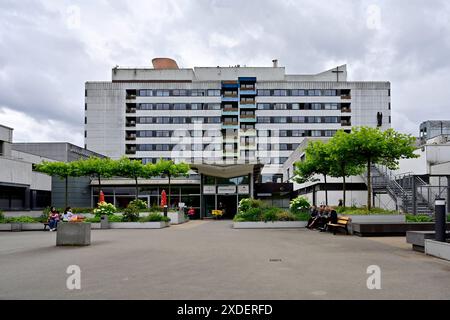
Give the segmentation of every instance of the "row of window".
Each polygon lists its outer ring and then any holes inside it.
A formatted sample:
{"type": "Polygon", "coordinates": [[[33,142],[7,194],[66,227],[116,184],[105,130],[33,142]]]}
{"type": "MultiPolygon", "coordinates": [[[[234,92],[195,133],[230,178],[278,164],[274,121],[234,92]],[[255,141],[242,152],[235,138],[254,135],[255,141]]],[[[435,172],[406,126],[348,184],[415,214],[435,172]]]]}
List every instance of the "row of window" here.
{"type": "MultiPolygon", "coordinates": [[[[257,95],[262,96],[333,96],[348,95],[351,91],[348,89],[339,90],[331,89],[257,89],[257,95]]],[[[143,97],[155,96],[157,97],[180,96],[221,96],[221,89],[142,89],[137,91],[137,95],[143,97]]]]}
{"type": "Polygon", "coordinates": [[[284,103],[258,103],[256,107],[260,110],[339,110],[347,108],[350,109],[350,104],[330,103],[288,103],[290,104],[284,103]]]}
{"type": "MultiPolygon", "coordinates": [[[[222,133],[219,131],[205,131],[200,130],[196,131],[190,130],[191,131],[180,130],[179,135],[175,134],[178,130],[138,130],[135,135],[140,138],[151,137],[177,137],[181,136],[200,137],[221,137],[222,133]]],[[[329,137],[333,136],[336,132],[336,130],[258,130],[257,133],[259,137],[293,137],[322,136],[329,137]]],[[[241,143],[255,143],[254,137],[241,137],[241,143]]],[[[237,135],[237,132],[228,132],[230,133],[225,133],[224,137],[237,135]]]]}
{"type": "Polygon", "coordinates": [[[333,116],[306,116],[278,117],[271,117],[266,116],[262,117],[257,117],[257,123],[336,123],[340,122],[341,117],[333,116]]]}
{"type": "MultiPolygon", "coordinates": [[[[178,151],[222,151],[222,144],[163,144],[136,144],[136,151],[172,151],[176,146],[178,151]]],[[[265,143],[261,144],[258,144],[258,150],[263,151],[293,151],[298,147],[299,143],[287,144],[288,143],[274,144],[265,143]]],[[[235,150],[234,144],[225,144],[223,148],[227,151],[231,151],[235,150]]]]}
{"type": "MultiPolygon", "coordinates": [[[[267,157],[260,157],[258,158],[259,162],[266,164],[282,164],[287,161],[288,158],[286,157],[273,158],[267,157]]],[[[241,154],[241,158],[245,158],[254,160],[255,158],[255,153],[251,151],[242,151],[241,154]]],[[[141,158],[141,159],[144,164],[149,163],[157,163],[161,158],[151,158],[147,157],[145,158],[141,158]]],[[[282,176],[283,175],[279,175],[281,178],[272,181],[267,179],[266,179],[261,182],[281,182],[282,176]]],[[[180,159],[186,162],[195,162],[195,158],[186,159],[188,158],[182,158],[180,159]]],[[[163,158],[165,160],[171,160],[171,158],[163,158]]]]}
{"type": "Polygon", "coordinates": [[[137,122],[141,124],[179,124],[200,123],[221,123],[221,117],[137,117],[137,122]]]}
{"type": "Polygon", "coordinates": [[[142,97],[154,96],[158,97],[175,96],[221,96],[221,90],[217,89],[190,89],[192,90],[184,89],[175,89],[171,90],[157,89],[145,89],[137,91],[138,95],[142,97]]]}
{"type": "Polygon", "coordinates": [[[141,103],[137,105],[137,109],[140,110],[221,110],[221,104],[205,103],[194,103],[190,104],[184,103],[176,103],[172,104],[166,103],[141,103]]]}
{"type": "Polygon", "coordinates": [[[350,91],[347,89],[343,90],[325,89],[327,90],[319,89],[311,89],[307,90],[303,89],[260,89],[256,91],[258,96],[333,96],[348,95],[350,91]]]}

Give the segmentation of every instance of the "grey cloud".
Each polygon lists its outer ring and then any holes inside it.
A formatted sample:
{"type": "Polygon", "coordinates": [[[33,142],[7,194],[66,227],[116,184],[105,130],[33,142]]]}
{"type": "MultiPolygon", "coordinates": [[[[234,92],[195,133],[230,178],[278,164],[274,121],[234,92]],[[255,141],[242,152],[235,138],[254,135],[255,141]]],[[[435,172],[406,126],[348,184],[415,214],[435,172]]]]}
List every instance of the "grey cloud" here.
{"type": "Polygon", "coordinates": [[[272,59],[276,57],[289,73],[316,73],[333,63],[348,63],[350,77],[355,80],[387,80],[392,82],[393,127],[406,132],[417,134],[418,124],[425,119],[450,117],[448,106],[450,95],[447,88],[450,80],[450,64],[448,57],[450,50],[450,4],[446,1],[401,0],[331,1],[295,0],[279,1],[271,0],[249,1],[228,0],[172,1],[124,1],[78,2],[66,1],[51,2],[3,0],[0,4],[0,106],[23,112],[36,119],[49,119],[63,122],[82,133],[83,127],[84,82],[90,80],[109,80],[111,67],[117,65],[149,66],[154,55],[175,57],[182,67],[223,65],[270,65],[272,59]],[[81,12],[81,26],[78,31],[67,28],[64,14],[67,7],[74,4],[79,5],[81,12]],[[381,15],[380,30],[372,30],[367,27],[367,9],[369,5],[378,5],[381,15]],[[220,37],[218,41],[210,41],[215,37],[220,37]],[[226,43],[221,39],[229,39],[230,43],[226,43]]]}

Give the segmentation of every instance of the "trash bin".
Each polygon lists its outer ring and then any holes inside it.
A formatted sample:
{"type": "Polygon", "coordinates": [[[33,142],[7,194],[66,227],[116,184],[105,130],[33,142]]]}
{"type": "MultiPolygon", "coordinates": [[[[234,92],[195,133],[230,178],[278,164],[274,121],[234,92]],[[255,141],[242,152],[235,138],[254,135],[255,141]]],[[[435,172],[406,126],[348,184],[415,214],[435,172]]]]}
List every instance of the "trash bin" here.
{"type": "Polygon", "coordinates": [[[101,229],[109,229],[109,220],[107,215],[102,215],[101,218],[101,226],[100,224],[101,229]]]}

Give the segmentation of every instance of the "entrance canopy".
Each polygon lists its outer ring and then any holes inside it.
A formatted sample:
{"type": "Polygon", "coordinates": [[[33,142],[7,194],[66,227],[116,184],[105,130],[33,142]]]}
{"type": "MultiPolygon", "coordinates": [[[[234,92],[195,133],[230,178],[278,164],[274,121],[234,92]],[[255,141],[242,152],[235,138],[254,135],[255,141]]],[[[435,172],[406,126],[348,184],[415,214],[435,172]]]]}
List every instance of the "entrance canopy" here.
{"type": "Polygon", "coordinates": [[[191,168],[196,169],[199,174],[223,178],[231,178],[239,176],[242,176],[255,173],[255,170],[260,171],[264,164],[248,164],[250,163],[244,164],[205,164],[191,164],[191,168]]]}

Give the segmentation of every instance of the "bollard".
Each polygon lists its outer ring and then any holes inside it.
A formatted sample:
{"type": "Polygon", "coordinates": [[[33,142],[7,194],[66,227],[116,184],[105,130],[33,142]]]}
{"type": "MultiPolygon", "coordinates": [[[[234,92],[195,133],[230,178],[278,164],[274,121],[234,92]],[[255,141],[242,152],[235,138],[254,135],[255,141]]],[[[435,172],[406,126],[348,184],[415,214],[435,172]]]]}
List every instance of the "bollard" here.
{"type": "Polygon", "coordinates": [[[441,242],[445,242],[446,240],[446,203],[445,199],[440,198],[436,198],[435,201],[435,240],[441,242]]]}
{"type": "Polygon", "coordinates": [[[102,214],[101,219],[100,225],[101,229],[109,229],[109,219],[107,215],[103,215],[102,214]]]}

